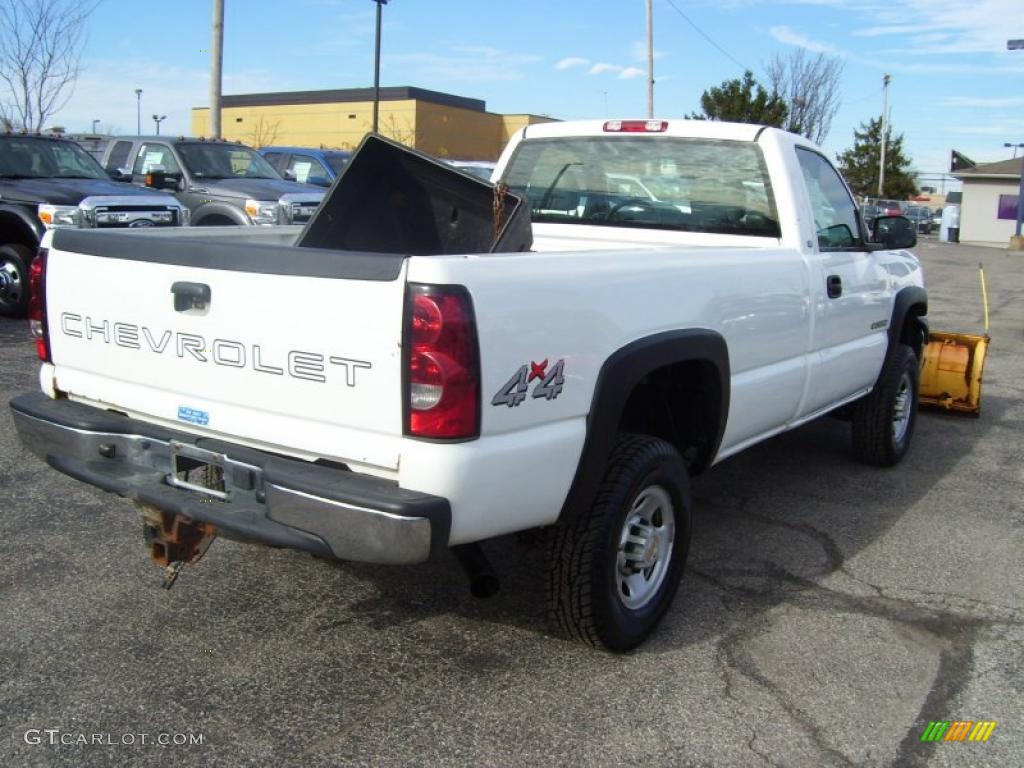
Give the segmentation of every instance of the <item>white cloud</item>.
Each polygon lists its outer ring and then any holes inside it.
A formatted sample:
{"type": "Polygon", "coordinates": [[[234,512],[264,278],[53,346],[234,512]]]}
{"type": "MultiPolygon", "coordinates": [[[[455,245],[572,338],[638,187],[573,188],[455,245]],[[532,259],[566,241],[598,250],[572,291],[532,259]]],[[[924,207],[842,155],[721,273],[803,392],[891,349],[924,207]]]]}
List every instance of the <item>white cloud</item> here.
{"type": "Polygon", "coordinates": [[[823,53],[835,55],[841,52],[838,49],[831,45],[813,40],[791,29],[787,26],[775,26],[770,29],[770,33],[773,38],[779,42],[788,45],[805,49],[811,52],[818,53],[823,53]]]}
{"type": "MultiPolygon", "coordinates": [[[[136,88],[142,88],[141,107],[142,129],[145,134],[153,130],[152,114],[168,115],[160,131],[175,135],[191,134],[191,107],[209,105],[209,70],[176,66],[167,66],[147,58],[127,60],[87,60],[68,104],[47,122],[62,125],[70,131],[89,131],[93,119],[97,119],[101,127],[113,127],[118,133],[132,134],[136,132],[137,109],[136,88]]],[[[270,70],[250,70],[224,74],[223,93],[230,94],[298,89],[301,84],[282,78],[278,72],[270,70]]]]}
{"type": "Polygon", "coordinates": [[[619,79],[631,79],[645,75],[645,70],[635,67],[625,67],[619,74],[619,79]]]}
{"type": "MultiPolygon", "coordinates": [[[[647,45],[646,41],[634,41],[630,47],[630,54],[632,59],[636,61],[647,61],[647,45]]],[[[667,56],[665,52],[655,48],[653,55],[655,59],[661,59],[667,56]]]]}
{"type": "Polygon", "coordinates": [[[624,68],[621,66],[603,62],[594,64],[589,70],[587,74],[592,75],[602,74],[606,72],[621,72],[624,68]]]}
{"type": "Polygon", "coordinates": [[[907,38],[910,44],[902,51],[906,54],[926,55],[931,54],[985,53],[1004,51],[1007,38],[1012,36],[1012,25],[1022,19],[1022,8],[1020,0],[974,0],[968,4],[960,0],[892,0],[871,13],[872,20],[876,23],[853,33],[865,37],[896,36],[907,38]],[[940,32],[946,36],[939,40],[914,40],[913,37],[940,32]]]}
{"type": "Polygon", "coordinates": [[[947,98],[943,102],[943,106],[955,108],[1003,109],[1008,108],[1024,107],[1024,97],[992,97],[994,98],[952,96],[947,98]]]}
{"type": "Polygon", "coordinates": [[[563,70],[578,67],[584,67],[590,65],[590,60],[585,58],[577,57],[568,57],[562,59],[556,63],[555,68],[559,70],[563,70]]]}

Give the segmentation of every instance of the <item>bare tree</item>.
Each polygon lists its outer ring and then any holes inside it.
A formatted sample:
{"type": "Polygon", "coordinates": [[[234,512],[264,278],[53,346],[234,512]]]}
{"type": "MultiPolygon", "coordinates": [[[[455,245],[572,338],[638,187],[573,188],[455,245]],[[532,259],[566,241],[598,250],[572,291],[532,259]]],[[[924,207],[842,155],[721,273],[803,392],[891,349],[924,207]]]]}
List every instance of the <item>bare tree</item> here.
{"type": "Polygon", "coordinates": [[[771,88],[785,100],[789,109],[784,129],[802,135],[818,144],[822,143],[829,133],[832,121],[841,104],[839,85],[844,66],[838,58],[819,53],[813,57],[803,49],[796,49],[787,58],[777,53],[765,67],[771,88]]]}
{"type": "Polygon", "coordinates": [[[39,132],[50,117],[64,106],[72,94],[75,82],[79,74],[81,51],[84,44],[87,18],[97,6],[97,0],[0,0],[0,122],[7,121],[13,128],[39,132]]]}
{"type": "Polygon", "coordinates": [[[247,143],[254,148],[259,149],[265,146],[271,146],[276,143],[280,127],[280,121],[269,121],[261,114],[255,122],[252,130],[246,135],[247,143]]]}

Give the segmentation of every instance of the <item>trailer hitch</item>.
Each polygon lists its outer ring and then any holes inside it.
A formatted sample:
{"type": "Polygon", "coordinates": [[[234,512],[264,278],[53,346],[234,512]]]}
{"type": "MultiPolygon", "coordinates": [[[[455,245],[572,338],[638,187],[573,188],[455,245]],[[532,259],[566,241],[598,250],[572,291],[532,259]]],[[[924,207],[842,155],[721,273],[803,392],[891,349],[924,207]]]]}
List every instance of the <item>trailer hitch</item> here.
{"type": "Polygon", "coordinates": [[[144,538],[153,562],[164,569],[163,589],[171,589],[184,565],[199,562],[217,536],[216,527],[210,523],[194,521],[187,516],[169,513],[148,505],[140,504],[143,517],[143,528],[144,538]]]}

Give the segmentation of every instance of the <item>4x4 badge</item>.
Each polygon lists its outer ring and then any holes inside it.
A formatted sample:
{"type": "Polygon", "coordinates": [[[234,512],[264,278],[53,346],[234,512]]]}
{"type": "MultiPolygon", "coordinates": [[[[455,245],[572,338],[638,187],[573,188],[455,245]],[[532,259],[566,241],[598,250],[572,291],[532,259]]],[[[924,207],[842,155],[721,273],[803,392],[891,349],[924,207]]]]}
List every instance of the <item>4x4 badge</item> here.
{"type": "Polygon", "coordinates": [[[539,363],[531,361],[529,365],[522,365],[516,372],[501,388],[491,401],[492,406],[506,405],[510,408],[518,406],[526,399],[530,385],[535,379],[539,380],[533,389],[532,399],[544,398],[549,401],[554,399],[562,392],[564,385],[564,360],[559,360],[548,370],[548,358],[539,363]]]}

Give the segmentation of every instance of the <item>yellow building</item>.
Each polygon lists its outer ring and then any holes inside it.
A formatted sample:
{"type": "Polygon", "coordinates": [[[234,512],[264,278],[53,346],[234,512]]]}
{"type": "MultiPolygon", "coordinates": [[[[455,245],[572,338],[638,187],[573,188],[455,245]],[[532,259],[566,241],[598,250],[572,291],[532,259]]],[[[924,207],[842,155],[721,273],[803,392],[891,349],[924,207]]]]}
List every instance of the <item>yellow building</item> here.
{"type": "MultiPolygon", "coordinates": [[[[254,147],[279,145],[353,149],[372,128],[373,88],[232,95],[222,97],[222,138],[240,141],[254,147]]],[[[551,122],[551,118],[527,114],[507,115],[487,112],[484,101],[412,87],[380,88],[379,133],[416,149],[436,156],[470,160],[495,160],[513,133],[524,125],[551,122]]],[[[197,107],[192,109],[192,133],[196,136],[209,136],[209,107],[197,107]]]]}

